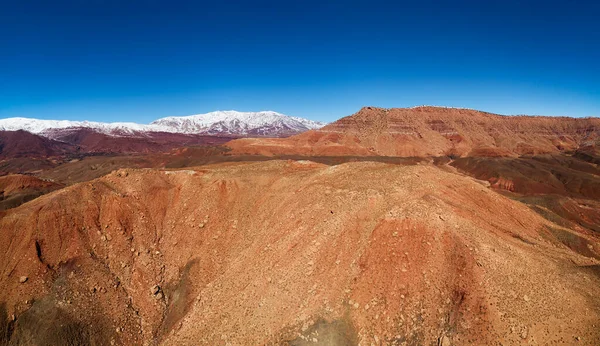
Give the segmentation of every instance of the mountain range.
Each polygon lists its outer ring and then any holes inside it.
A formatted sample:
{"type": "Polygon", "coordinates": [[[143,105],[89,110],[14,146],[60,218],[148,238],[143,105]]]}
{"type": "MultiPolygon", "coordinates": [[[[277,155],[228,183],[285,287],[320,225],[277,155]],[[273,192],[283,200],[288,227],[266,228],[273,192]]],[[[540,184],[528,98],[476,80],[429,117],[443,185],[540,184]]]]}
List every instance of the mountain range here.
{"type": "Polygon", "coordinates": [[[302,126],[276,114],[242,115],[235,113],[160,119],[148,125],[55,122],[13,119],[3,121],[8,130],[0,133],[0,345],[439,345],[504,345],[539,344],[598,345],[600,328],[600,118],[505,116],[467,109],[432,107],[396,108],[366,107],[323,127],[284,138],[268,138],[265,133],[285,134],[302,126]]]}
{"type": "Polygon", "coordinates": [[[271,111],[249,112],[227,111],[217,111],[204,114],[178,117],[168,117],[159,119],[149,124],[141,124],[130,122],[119,122],[111,123],[84,121],[52,120],[45,120],[29,118],[14,118],[0,119],[0,131],[16,131],[21,130],[51,138],[59,138],[70,132],[81,129],[85,129],[115,137],[143,137],[150,133],[172,133],[196,135],[211,135],[266,137],[284,137],[319,128],[326,124],[302,118],[289,116],[271,111]]]}

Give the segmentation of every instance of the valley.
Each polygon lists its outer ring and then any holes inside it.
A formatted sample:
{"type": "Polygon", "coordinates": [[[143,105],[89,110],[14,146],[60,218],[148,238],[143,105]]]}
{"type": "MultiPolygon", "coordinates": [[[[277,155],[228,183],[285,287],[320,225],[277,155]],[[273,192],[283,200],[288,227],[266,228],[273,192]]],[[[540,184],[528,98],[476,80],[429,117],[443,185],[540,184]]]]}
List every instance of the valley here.
{"type": "Polygon", "coordinates": [[[470,110],[429,107],[384,110],[370,106],[324,127],[283,138],[168,134],[131,138],[79,129],[66,136],[50,138],[28,132],[3,132],[0,186],[0,254],[0,292],[0,340],[2,344],[179,345],[236,345],[245,344],[344,345],[597,344],[600,334],[600,174],[598,149],[600,126],[597,118],[508,117],[470,110]]]}

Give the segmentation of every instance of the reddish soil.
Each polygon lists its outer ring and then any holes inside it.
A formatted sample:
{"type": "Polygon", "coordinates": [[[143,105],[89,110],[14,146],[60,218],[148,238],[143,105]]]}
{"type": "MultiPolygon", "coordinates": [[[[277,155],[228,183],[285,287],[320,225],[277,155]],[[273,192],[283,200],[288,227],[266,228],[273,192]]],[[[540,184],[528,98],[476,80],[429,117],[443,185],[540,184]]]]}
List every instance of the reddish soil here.
{"type": "Polygon", "coordinates": [[[600,200],[600,169],[597,165],[588,163],[572,157],[554,155],[550,156],[544,156],[513,158],[488,158],[474,157],[460,158],[449,164],[480,179],[489,181],[492,187],[522,194],[557,194],[566,196],[600,200]]]}
{"type": "Polygon", "coordinates": [[[365,108],[322,129],[283,139],[241,139],[219,146],[228,138],[159,134],[141,138],[110,137],[85,130],[67,131],[58,142],[24,132],[0,133],[0,175],[16,172],[28,174],[0,176],[0,210],[0,228],[0,345],[239,345],[244,344],[335,345],[474,345],[561,344],[599,345],[600,339],[600,152],[598,148],[599,119],[508,117],[462,109],[423,107],[411,109],[365,108]]]}
{"type": "Polygon", "coordinates": [[[4,159],[0,158],[0,176],[10,174],[21,173],[19,174],[27,173],[31,174],[54,168],[63,162],[63,160],[58,160],[54,158],[35,158],[20,157],[14,158],[4,159]]]}
{"type": "MultiPolygon", "coordinates": [[[[142,137],[112,137],[86,129],[70,129],[56,134],[54,139],[50,139],[24,131],[0,131],[0,176],[10,174],[37,174],[51,170],[67,163],[76,162],[88,157],[96,157],[95,161],[104,161],[103,157],[108,157],[110,161],[115,156],[128,156],[118,160],[123,163],[122,167],[138,167],[135,162],[140,162],[139,156],[150,157],[150,161],[177,161],[181,152],[190,151],[199,156],[206,157],[208,153],[223,153],[223,149],[214,150],[215,147],[234,138],[225,136],[208,136],[162,133],[149,133],[142,137]],[[159,156],[165,156],[159,159],[153,159],[159,156]],[[130,159],[134,164],[127,164],[130,159]]],[[[145,167],[160,167],[157,165],[141,165],[145,167]]],[[[92,175],[92,179],[101,175],[92,175]]],[[[111,171],[103,171],[104,175],[111,171]]],[[[148,161],[144,157],[141,161],[148,161]]]]}
{"type": "Polygon", "coordinates": [[[580,156],[545,155],[532,157],[512,158],[461,158],[449,163],[461,171],[483,180],[487,180],[491,187],[511,198],[527,204],[530,208],[553,223],[574,231],[567,234],[552,227],[548,229],[553,237],[557,237],[568,247],[586,256],[599,257],[590,251],[591,246],[582,235],[597,236],[600,232],[600,170],[596,164],[580,160],[580,156]]]}
{"type": "Polygon", "coordinates": [[[0,131],[0,160],[4,159],[13,158],[32,157],[45,158],[64,155],[69,152],[75,149],[73,146],[30,133],[22,130],[17,131],[0,131]]]}
{"type": "Polygon", "coordinates": [[[98,179],[63,188],[8,211],[0,217],[0,314],[1,337],[13,344],[160,344],[164,345],[319,344],[465,345],[470,344],[598,344],[600,316],[600,239],[597,233],[580,233],[545,219],[524,204],[490,190],[478,180],[452,171],[452,167],[423,164],[404,166],[372,162],[355,162],[332,166],[306,161],[273,161],[249,163],[224,163],[185,170],[121,169],[98,179]]]}
{"type": "Polygon", "coordinates": [[[396,108],[389,109],[366,107],[354,115],[343,118],[316,131],[310,131],[284,139],[238,139],[227,144],[235,154],[286,155],[364,155],[416,157],[439,156],[513,156],[563,152],[578,149],[585,146],[596,146],[599,140],[600,126],[600,118],[582,118],[527,116],[504,116],[472,110],[434,107],[396,108]]]}
{"type": "Polygon", "coordinates": [[[213,146],[225,143],[235,138],[230,136],[210,136],[164,133],[147,133],[143,137],[129,136],[118,137],[110,136],[87,129],[71,129],[58,133],[51,139],[23,131],[0,131],[0,160],[19,158],[46,159],[51,158],[62,160],[91,155],[108,154],[143,154],[163,152],[168,152],[175,148],[194,146],[213,146]]]}
{"type": "Polygon", "coordinates": [[[17,175],[0,176],[0,210],[10,209],[18,206],[39,196],[52,191],[62,188],[63,186],[54,182],[40,179],[31,176],[17,175]]]}
{"type": "Polygon", "coordinates": [[[62,132],[54,139],[77,146],[80,152],[87,153],[117,154],[130,153],[141,154],[163,152],[180,147],[204,145],[217,145],[222,144],[235,138],[230,136],[216,136],[194,135],[156,132],[154,133],[146,133],[143,137],[137,136],[132,137],[128,136],[118,137],[110,136],[87,129],[69,129],[71,130],[62,132]]]}

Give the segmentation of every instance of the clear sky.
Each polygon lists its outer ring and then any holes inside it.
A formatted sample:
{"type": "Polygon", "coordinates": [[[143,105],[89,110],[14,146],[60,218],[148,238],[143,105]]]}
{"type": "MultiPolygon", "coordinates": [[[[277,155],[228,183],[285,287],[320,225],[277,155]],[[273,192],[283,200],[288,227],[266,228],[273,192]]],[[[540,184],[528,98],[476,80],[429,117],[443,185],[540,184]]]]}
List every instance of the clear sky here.
{"type": "Polygon", "coordinates": [[[272,110],[316,120],[330,121],[355,112],[362,106],[401,107],[425,104],[474,108],[504,114],[523,114],[600,116],[600,5],[598,1],[426,1],[253,1],[104,1],[100,0],[52,1],[7,0],[0,3],[0,118],[18,116],[54,119],[149,122],[160,117],[233,109],[243,111],[272,110]]]}

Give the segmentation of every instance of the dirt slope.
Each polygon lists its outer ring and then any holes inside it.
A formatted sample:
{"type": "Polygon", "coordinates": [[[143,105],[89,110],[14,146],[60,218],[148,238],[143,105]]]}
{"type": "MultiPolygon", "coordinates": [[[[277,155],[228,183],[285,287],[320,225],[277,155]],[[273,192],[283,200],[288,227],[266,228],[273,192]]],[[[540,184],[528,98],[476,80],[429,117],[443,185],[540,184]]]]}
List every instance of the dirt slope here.
{"type": "Polygon", "coordinates": [[[598,144],[600,129],[600,118],[582,118],[527,116],[504,116],[472,110],[436,107],[397,108],[387,109],[371,107],[365,107],[355,114],[341,119],[316,131],[311,131],[284,139],[245,139],[235,140],[227,144],[236,153],[271,155],[296,154],[307,155],[360,155],[409,156],[516,156],[526,154],[555,153],[598,144]]]}
{"type": "Polygon", "coordinates": [[[62,185],[51,181],[43,180],[35,177],[15,174],[15,175],[0,176],[0,210],[10,209],[18,206],[39,196],[52,191],[62,188],[62,185]]]}
{"type": "Polygon", "coordinates": [[[328,166],[304,161],[275,161],[239,164],[221,164],[194,170],[169,171],[149,170],[121,170],[99,179],[67,187],[11,210],[0,218],[0,311],[0,335],[11,344],[84,342],[94,345],[118,344],[205,345],[273,344],[314,345],[382,344],[441,345],[546,343],[596,345],[600,340],[600,244],[597,234],[576,235],[587,243],[588,253],[575,252],[560,239],[574,234],[568,229],[549,222],[523,204],[500,195],[474,179],[429,165],[401,166],[367,162],[328,166]],[[61,323],[45,324],[50,317],[61,323]]]}
{"type": "Polygon", "coordinates": [[[514,158],[460,158],[452,162],[451,165],[474,176],[479,179],[488,180],[492,186],[496,188],[524,194],[557,194],[572,197],[586,198],[600,201],[600,168],[595,165],[566,156],[547,156],[541,156],[514,158]]]}
{"type": "Polygon", "coordinates": [[[451,162],[450,165],[465,173],[489,182],[491,187],[504,194],[529,205],[536,211],[553,222],[562,225],[578,232],[600,232],[600,168],[595,164],[581,160],[579,156],[549,155],[514,158],[484,158],[472,157],[460,158],[451,162]]]}

